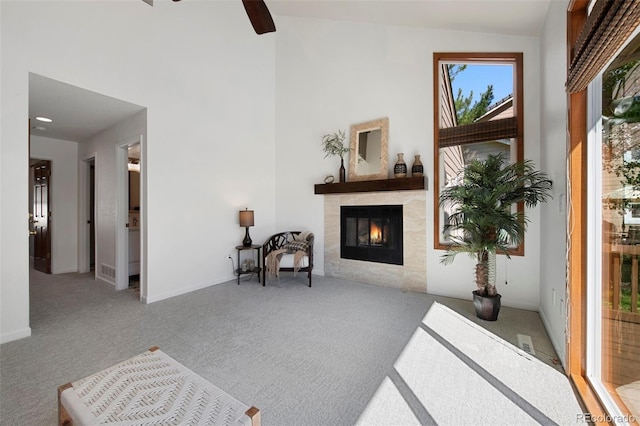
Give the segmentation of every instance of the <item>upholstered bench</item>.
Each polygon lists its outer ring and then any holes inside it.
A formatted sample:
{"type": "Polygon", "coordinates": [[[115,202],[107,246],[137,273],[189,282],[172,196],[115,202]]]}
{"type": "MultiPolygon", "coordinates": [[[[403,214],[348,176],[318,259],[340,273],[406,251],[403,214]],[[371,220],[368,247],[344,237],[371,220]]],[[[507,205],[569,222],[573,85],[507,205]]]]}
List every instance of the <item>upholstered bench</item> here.
{"type": "Polygon", "coordinates": [[[227,425],[260,426],[260,413],[257,408],[246,406],[155,347],[146,352],[80,380],[58,387],[59,425],[89,425],[108,424],[131,425],[227,425]]]}
{"type": "Polygon", "coordinates": [[[306,272],[308,280],[309,288],[312,284],[313,254],[314,234],[310,232],[292,231],[276,233],[269,237],[263,245],[262,255],[263,257],[263,286],[265,285],[268,277],[274,277],[279,276],[280,271],[306,272]]]}

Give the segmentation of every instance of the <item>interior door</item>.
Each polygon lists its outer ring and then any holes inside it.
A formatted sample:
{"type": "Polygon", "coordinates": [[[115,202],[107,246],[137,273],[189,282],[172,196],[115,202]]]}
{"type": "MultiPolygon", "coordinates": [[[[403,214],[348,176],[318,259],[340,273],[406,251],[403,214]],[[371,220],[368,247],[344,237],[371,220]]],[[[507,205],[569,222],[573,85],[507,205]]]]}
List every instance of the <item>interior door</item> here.
{"type": "Polygon", "coordinates": [[[31,220],[33,228],[32,233],[34,237],[34,268],[39,271],[50,274],[51,272],[51,231],[50,222],[51,218],[50,201],[50,188],[51,162],[47,160],[42,160],[32,165],[34,175],[33,188],[33,202],[31,214],[31,220]]]}
{"type": "Polygon", "coordinates": [[[90,183],[89,206],[89,223],[90,231],[89,229],[90,242],[89,246],[90,252],[90,270],[94,270],[95,266],[95,167],[94,160],[92,160],[90,166],[90,183]]]}

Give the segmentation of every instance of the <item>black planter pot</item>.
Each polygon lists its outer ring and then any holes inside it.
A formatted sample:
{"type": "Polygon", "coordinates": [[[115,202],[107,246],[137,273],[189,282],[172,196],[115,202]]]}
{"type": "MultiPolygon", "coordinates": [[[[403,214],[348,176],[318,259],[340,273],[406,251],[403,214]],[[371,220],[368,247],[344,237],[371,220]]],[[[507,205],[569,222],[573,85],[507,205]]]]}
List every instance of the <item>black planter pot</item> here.
{"type": "Polygon", "coordinates": [[[477,291],[473,291],[473,301],[477,317],[489,321],[495,321],[497,320],[501,305],[501,295],[499,294],[495,296],[483,296],[479,295],[477,291]]]}

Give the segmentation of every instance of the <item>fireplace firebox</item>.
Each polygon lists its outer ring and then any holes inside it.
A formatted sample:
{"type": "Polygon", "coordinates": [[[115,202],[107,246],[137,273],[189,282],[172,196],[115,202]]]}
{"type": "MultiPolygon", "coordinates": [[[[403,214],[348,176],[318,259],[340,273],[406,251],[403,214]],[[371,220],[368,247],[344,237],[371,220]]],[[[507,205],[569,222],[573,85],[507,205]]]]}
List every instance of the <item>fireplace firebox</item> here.
{"type": "Polygon", "coordinates": [[[403,265],[403,205],[383,205],[369,206],[341,206],[341,224],[340,228],[341,238],[341,249],[340,254],[341,258],[399,265],[403,265]]]}

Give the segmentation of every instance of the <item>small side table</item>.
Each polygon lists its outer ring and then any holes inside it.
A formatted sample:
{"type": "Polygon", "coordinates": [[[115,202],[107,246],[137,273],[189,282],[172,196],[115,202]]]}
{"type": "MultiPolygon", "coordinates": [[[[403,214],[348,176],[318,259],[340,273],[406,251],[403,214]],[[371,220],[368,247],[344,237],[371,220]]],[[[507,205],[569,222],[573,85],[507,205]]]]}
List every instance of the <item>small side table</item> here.
{"type": "Polygon", "coordinates": [[[237,284],[240,285],[240,279],[241,275],[247,274],[251,274],[256,273],[258,278],[258,282],[260,283],[260,273],[262,269],[260,266],[261,253],[262,245],[255,245],[247,246],[239,245],[235,247],[237,254],[237,267],[236,271],[237,275],[237,284]],[[254,267],[243,270],[240,264],[240,253],[245,250],[253,250],[257,251],[257,259],[254,267]]]}

